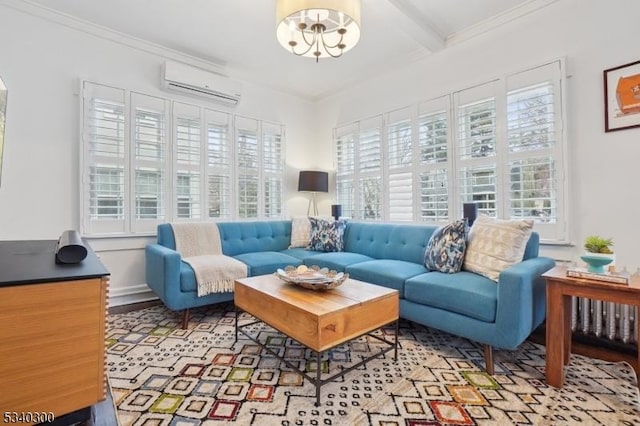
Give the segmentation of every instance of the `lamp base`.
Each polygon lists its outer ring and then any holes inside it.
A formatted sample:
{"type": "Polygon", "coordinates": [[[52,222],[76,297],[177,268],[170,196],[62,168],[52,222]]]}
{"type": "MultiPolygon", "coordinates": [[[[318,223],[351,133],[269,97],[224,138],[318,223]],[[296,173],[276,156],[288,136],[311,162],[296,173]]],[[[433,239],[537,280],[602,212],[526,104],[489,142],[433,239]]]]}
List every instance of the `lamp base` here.
{"type": "Polygon", "coordinates": [[[307,212],[307,216],[311,216],[310,212],[312,207],[313,207],[313,216],[318,216],[318,210],[317,206],[316,193],[312,191],[312,196],[309,201],[307,212]]]}

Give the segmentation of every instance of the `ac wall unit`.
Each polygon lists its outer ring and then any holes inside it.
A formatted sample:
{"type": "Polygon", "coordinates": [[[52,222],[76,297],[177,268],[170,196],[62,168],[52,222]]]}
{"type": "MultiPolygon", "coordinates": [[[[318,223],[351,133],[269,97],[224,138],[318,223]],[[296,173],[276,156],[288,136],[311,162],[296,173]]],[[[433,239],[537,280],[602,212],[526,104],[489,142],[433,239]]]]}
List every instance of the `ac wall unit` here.
{"type": "Polygon", "coordinates": [[[163,66],[162,77],[162,87],[166,90],[196,96],[204,97],[216,102],[231,106],[237,105],[241,97],[241,86],[239,82],[230,79],[216,74],[181,63],[166,61],[163,66]]]}

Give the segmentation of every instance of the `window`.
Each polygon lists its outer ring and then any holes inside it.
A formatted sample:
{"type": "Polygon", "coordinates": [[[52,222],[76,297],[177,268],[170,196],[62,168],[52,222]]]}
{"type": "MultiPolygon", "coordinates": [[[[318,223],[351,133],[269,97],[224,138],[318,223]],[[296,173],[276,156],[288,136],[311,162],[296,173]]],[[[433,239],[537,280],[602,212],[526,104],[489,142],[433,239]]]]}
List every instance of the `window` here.
{"type": "Polygon", "coordinates": [[[413,146],[411,112],[411,108],[407,108],[387,114],[387,122],[388,182],[389,187],[387,203],[390,221],[412,221],[413,217],[413,146]]]}
{"type": "Polygon", "coordinates": [[[262,122],[262,137],[263,145],[262,152],[263,164],[262,168],[264,175],[264,216],[268,218],[277,218],[283,216],[284,194],[283,182],[281,177],[284,172],[284,152],[282,142],[282,127],[277,124],[262,122]]]}
{"type": "Polygon", "coordinates": [[[449,120],[448,112],[450,104],[448,96],[420,104],[418,108],[418,132],[417,137],[418,151],[417,168],[416,172],[419,192],[417,200],[418,206],[418,221],[428,222],[433,221],[447,221],[450,216],[449,211],[449,176],[452,168],[450,163],[449,120]]]}
{"type": "Polygon", "coordinates": [[[454,93],[453,100],[455,109],[458,170],[458,189],[460,193],[460,203],[469,202],[477,202],[479,213],[494,217],[498,217],[496,206],[496,194],[499,190],[497,179],[498,168],[497,132],[498,126],[496,103],[498,85],[496,81],[454,93]]]}
{"type": "Polygon", "coordinates": [[[219,111],[83,81],[82,112],[82,178],[81,206],[82,230],[84,234],[121,234],[154,233],[159,222],[214,219],[227,220],[238,218],[282,218],[284,201],[284,127],[278,124],[242,117],[219,111]]]}
{"type": "Polygon", "coordinates": [[[207,183],[207,214],[209,218],[222,219],[230,219],[232,215],[232,204],[233,166],[232,161],[231,118],[228,114],[210,110],[205,111],[207,126],[207,165],[206,169],[207,183]]]}
{"type": "Polygon", "coordinates": [[[384,123],[376,119],[363,120],[334,129],[337,198],[345,214],[356,219],[399,221],[417,221],[441,223],[462,215],[462,205],[466,202],[477,202],[480,213],[499,218],[535,220],[536,230],[544,241],[567,241],[565,198],[566,188],[564,151],[566,144],[563,125],[563,102],[564,66],[562,61],[555,61],[541,66],[513,74],[410,107],[386,113],[384,123]]]}
{"type": "Polygon", "coordinates": [[[175,200],[176,218],[181,219],[202,219],[202,192],[200,187],[202,180],[202,153],[204,145],[202,129],[201,109],[196,106],[178,103],[174,103],[173,115],[175,119],[174,131],[175,149],[175,162],[174,167],[176,171],[174,187],[175,191],[175,200]]]}
{"type": "Polygon", "coordinates": [[[134,201],[134,212],[132,220],[132,230],[136,232],[150,232],[156,229],[157,224],[165,220],[167,209],[165,195],[168,144],[167,143],[167,122],[169,102],[163,99],[131,92],[132,130],[133,151],[131,156],[132,162],[134,184],[132,186],[134,201]]]}
{"type": "Polygon", "coordinates": [[[382,116],[374,118],[361,122],[356,126],[350,126],[337,131],[337,193],[339,202],[343,205],[343,216],[366,220],[380,220],[382,216],[383,189],[382,172],[382,116]]]}

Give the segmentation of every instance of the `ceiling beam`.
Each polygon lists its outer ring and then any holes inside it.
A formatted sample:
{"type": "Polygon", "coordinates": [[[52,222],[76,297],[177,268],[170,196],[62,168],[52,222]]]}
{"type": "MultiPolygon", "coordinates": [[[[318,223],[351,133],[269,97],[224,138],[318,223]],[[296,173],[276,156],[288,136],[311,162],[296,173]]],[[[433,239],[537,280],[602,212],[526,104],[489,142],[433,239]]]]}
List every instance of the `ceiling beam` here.
{"type": "Polygon", "coordinates": [[[398,22],[401,29],[420,44],[431,53],[441,50],[445,47],[446,40],[434,27],[432,23],[414,6],[407,0],[384,0],[375,2],[376,6],[382,7],[381,11],[385,16],[389,16],[393,22],[398,22]]]}

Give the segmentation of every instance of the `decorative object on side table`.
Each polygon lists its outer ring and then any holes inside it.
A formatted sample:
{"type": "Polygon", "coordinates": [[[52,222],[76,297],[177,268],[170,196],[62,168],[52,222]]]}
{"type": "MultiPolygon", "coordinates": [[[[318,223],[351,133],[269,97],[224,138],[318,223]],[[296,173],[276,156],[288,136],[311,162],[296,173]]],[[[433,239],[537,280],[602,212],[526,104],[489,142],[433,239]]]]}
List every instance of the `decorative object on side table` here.
{"type": "Polygon", "coordinates": [[[567,271],[567,277],[580,278],[607,282],[617,284],[629,284],[629,275],[627,274],[614,272],[596,273],[590,272],[584,268],[568,268],[567,271]]]}
{"type": "Polygon", "coordinates": [[[291,266],[287,266],[284,270],[278,269],[275,274],[279,278],[285,282],[297,285],[308,289],[317,290],[327,290],[335,288],[343,284],[349,277],[348,273],[339,272],[325,268],[321,268],[316,265],[309,267],[301,265],[297,267],[291,266]]]}
{"type": "Polygon", "coordinates": [[[610,264],[615,258],[614,254],[610,247],[614,244],[611,238],[604,238],[594,235],[586,237],[584,244],[585,252],[581,257],[582,260],[588,264],[588,272],[599,274],[604,274],[605,272],[604,266],[610,264]]]}

